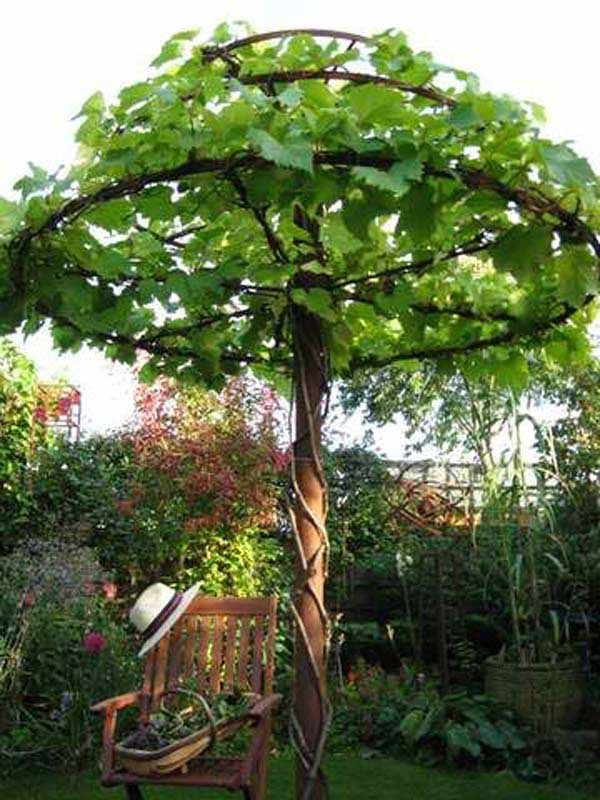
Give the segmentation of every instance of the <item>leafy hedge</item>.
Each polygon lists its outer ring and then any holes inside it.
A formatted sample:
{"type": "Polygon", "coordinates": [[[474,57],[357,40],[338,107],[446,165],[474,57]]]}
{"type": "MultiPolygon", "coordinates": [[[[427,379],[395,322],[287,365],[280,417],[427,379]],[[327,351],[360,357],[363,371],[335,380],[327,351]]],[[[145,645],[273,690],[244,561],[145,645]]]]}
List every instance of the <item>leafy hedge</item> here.
{"type": "Polygon", "coordinates": [[[0,538],[0,553],[6,552],[26,520],[31,508],[28,486],[28,468],[37,446],[45,440],[45,429],[36,416],[38,392],[38,382],[34,366],[8,339],[0,339],[0,518],[2,522],[2,534],[0,538]]]}

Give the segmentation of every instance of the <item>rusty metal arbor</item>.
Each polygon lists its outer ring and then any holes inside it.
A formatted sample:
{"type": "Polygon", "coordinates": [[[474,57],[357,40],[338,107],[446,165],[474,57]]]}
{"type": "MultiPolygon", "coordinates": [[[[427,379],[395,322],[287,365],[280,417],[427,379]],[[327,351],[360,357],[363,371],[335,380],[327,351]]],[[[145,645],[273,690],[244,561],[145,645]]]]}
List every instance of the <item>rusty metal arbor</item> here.
{"type": "Polygon", "coordinates": [[[65,175],[38,175],[21,181],[22,203],[8,206],[9,230],[0,237],[0,331],[52,319],[55,342],[65,349],[87,342],[126,362],[140,350],[149,354],[145,377],[164,373],[219,388],[227,376],[248,368],[273,380],[292,380],[295,421],[290,512],[297,568],[293,607],[297,631],[291,732],[298,758],[297,797],[321,798],[326,790],[321,762],[331,715],[325,680],[330,628],[323,598],[329,552],[326,527],[327,495],[321,460],[321,436],[332,378],[396,363],[435,357],[451,368],[456,357],[485,368],[524,373],[522,348],[542,341],[549,357],[567,359],[583,350],[586,323],[596,297],[600,243],[593,229],[598,207],[597,181],[586,162],[564,145],[555,145],[539,136],[532,108],[481,91],[471,75],[436,63],[427,53],[413,53],[400,33],[370,37],[322,29],[286,30],[234,39],[222,25],[208,44],[194,45],[195,32],[185,31],[169,40],[154,63],[159,72],[147,82],[126,87],[111,107],[97,94],[85,103],[78,138],[86,156],[65,175]]]}

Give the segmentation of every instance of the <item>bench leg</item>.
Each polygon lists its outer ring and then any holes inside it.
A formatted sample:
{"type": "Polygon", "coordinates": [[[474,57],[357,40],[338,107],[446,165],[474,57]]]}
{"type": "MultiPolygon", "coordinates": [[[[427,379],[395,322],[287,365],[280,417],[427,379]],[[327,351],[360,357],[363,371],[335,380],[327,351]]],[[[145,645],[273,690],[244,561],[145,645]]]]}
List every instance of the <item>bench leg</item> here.
{"type": "Polygon", "coordinates": [[[127,800],[144,800],[143,795],[138,785],[132,784],[126,784],[125,789],[127,797],[127,800]]]}
{"type": "Polygon", "coordinates": [[[265,750],[262,754],[257,766],[256,770],[251,783],[251,794],[252,800],[266,800],[267,779],[268,752],[265,750]]]}

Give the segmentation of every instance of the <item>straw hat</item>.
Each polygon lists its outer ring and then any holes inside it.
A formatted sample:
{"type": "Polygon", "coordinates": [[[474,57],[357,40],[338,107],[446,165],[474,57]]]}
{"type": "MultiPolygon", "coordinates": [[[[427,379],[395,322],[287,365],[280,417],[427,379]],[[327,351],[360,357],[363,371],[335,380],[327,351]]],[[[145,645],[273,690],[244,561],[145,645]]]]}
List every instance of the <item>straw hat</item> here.
{"type": "Polygon", "coordinates": [[[155,583],[146,588],[137,599],[129,614],[130,621],[144,638],[144,643],[138,654],[140,657],[144,655],[161,640],[182,615],[199,590],[199,582],[194,585],[184,593],[180,593],[162,583],[155,583]]]}

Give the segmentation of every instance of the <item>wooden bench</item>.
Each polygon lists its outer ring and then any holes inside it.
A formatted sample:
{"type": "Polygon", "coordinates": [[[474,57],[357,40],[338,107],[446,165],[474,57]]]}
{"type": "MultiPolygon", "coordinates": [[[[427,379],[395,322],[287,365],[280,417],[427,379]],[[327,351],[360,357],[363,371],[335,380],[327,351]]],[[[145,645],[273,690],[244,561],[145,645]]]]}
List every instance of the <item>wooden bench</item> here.
{"type": "Polygon", "coordinates": [[[173,628],[146,656],[142,689],[94,704],[91,710],[104,714],[102,772],[102,785],[108,786],[124,785],[129,800],[143,799],[139,784],[225,788],[242,792],[246,800],[263,800],[265,795],[268,751],[271,727],[271,716],[282,697],[273,693],[277,601],[276,597],[260,598],[219,598],[197,597],[173,628]],[[208,696],[237,689],[258,694],[260,698],[251,709],[252,736],[246,753],[239,757],[201,757],[193,761],[188,771],[153,777],[142,777],[119,769],[115,756],[117,718],[119,710],[132,705],[138,705],[140,722],[147,722],[151,713],[158,708],[164,695],[175,689],[181,678],[195,677],[199,693],[208,696]]]}

